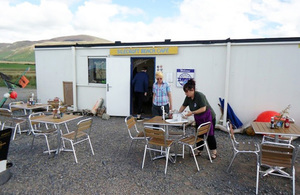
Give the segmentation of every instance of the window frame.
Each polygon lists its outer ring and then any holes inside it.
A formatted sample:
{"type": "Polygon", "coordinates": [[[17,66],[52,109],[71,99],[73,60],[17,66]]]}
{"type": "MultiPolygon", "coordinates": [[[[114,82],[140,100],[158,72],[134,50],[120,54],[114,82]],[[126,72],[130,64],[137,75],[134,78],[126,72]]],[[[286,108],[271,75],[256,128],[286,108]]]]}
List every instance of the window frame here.
{"type": "MultiPolygon", "coordinates": [[[[90,56],[87,58],[88,78],[88,84],[91,85],[106,85],[107,81],[106,74],[106,69],[107,61],[106,57],[96,56],[90,56]],[[100,65],[98,66],[101,66],[103,62],[101,61],[104,61],[104,64],[105,68],[101,68],[97,69],[101,72],[102,71],[104,70],[104,74],[103,72],[105,78],[94,78],[97,77],[96,72],[97,72],[96,68],[97,68],[95,62],[92,63],[94,64],[90,64],[90,61],[94,60],[100,60],[100,65]],[[94,70],[89,70],[91,69],[90,67],[91,65],[96,66],[91,68],[94,70]],[[91,79],[91,72],[93,75],[93,79],[91,79]],[[92,82],[93,80],[97,82],[92,82]]],[[[98,73],[100,74],[102,73],[98,73]]]]}

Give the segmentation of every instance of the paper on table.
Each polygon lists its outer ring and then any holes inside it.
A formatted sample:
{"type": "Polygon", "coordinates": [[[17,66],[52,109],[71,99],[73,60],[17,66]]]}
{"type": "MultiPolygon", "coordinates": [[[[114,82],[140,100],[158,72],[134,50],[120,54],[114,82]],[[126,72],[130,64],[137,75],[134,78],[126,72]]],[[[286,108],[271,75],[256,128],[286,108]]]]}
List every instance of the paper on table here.
{"type": "Polygon", "coordinates": [[[180,120],[172,119],[167,119],[166,122],[171,123],[184,123],[189,121],[184,119],[183,119],[179,121],[180,120]]]}

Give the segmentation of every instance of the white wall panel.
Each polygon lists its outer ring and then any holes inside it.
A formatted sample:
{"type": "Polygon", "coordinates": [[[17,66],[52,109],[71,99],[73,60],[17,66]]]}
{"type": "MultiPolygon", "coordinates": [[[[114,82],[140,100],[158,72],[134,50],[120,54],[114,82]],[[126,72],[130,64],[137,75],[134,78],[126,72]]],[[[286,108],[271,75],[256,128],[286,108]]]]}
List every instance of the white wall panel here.
{"type": "Polygon", "coordinates": [[[36,71],[37,92],[38,98],[44,103],[46,103],[48,99],[53,99],[54,97],[58,97],[64,100],[63,91],[63,81],[72,81],[73,77],[72,74],[72,55],[70,47],[65,49],[55,49],[57,50],[49,49],[39,49],[35,51],[36,71]]]}
{"type": "Polygon", "coordinates": [[[229,102],[234,108],[241,120],[245,123],[250,123],[262,112],[268,110],[273,110],[279,112],[285,108],[289,104],[291,103],[290,116],[296,118],[299,123],[300,121],[300,105],[298,101],[300,94],[300,89],[298,86],[300,81],[299,77],[300,67],[300,50],[297,44],[291,45],[256,45],[232,46],[231,58],[230,81],[229,102]]]}
{"type": "MultiPolygon", "coordinates": [[[[300,80],[299,74],[300,70],[300,52],[299,43],[249,43],[237,44],[233,43],[231,46],[231,60],[229,80],[229,102],[238,116],[244,124],[250,123],[262,112],[268,110],[273,110],[279,112],[285,108],[288,104],[291,104],[290,116],[296,119],[296,123],[300,126],[300,105],[298,101],[300,94],[300,90],[299,86],[300,80]]],[[[220,116],[220,111],[218,105],[218,97],[224,97],[225,91],[225,75],[227,48],[226,44],[199,45],[195,46],[187,45],[178,45],[178,55],[166,55],[146,56],[156,58],[156,65],[163,65],[163,73],[173,73],[173,82],[171,85],[173,100],[173,109],[179,109],[185,97],[183,90],[176,86],[176,69],[195,69],[195,77],[197,89],[205,94],[217,114],[217,121],[220,116]]],[[[37,48],[36,54],[37,90],[39,98],[44,102],[48,99],[57,96],[63,99],[63,94],[62,81],[72,81],[72,55],[71,48],[53,48],[41,49],[37,48]]],[[[79,109],[89,109],[93,106],[97,99],[106,97],[105,85],[88,84],[87,58],[90,56],[95,57],[109,57],[109,49],[100,47],[96,48],[87,47],[89,48],[76,48],[76,53],[78,105],[79,109]]]]}
{"type": "MultiPolygon", "coordinates": [[[[166,56],[156,56],[157,65],[163,65],[164,69],[163,68],[163,73],[172,72],[174,77],[174,81],[176,81],[176,69],[195,69],[195,76],[196,86],[197,90],[203,92],[207,97],[207,98],[217,115],[218,120],[221,114],[220,110],[218,106],[219,101],[218,98],[220,97],[224,97],[224,84],[225,76],[226,54],[226,45],[221,46],[209,46],[187,47],[179,47],[178,55],[166,56]]],[[[185,97],[182,87],[177,87],[175,82],[171,83],[173,100],[173,109],[179,109],[183,102],[185,97]]]]}
{"type": "Polygon", "coordinates": [[[89,109],[91,110],[99,98],[103,98],[104,100],[104,106],[106,103],[105,98],[106,90],[105,88],[86,86],[79,86],[77,87],[78,93],[78,109],[80,110],[85,109],[89,109]]]}

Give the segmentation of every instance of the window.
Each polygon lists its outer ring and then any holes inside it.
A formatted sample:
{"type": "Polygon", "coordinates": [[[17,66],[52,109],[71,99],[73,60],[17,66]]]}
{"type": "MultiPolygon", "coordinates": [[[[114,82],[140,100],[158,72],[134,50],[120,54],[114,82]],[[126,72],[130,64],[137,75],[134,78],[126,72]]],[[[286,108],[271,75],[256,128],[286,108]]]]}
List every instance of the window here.
{"type": "Polygon", "coordinates": [[[88,73],[89,83],[97,83],[106,84],[106,59],[104,58],[88,58],[88,73]]]}

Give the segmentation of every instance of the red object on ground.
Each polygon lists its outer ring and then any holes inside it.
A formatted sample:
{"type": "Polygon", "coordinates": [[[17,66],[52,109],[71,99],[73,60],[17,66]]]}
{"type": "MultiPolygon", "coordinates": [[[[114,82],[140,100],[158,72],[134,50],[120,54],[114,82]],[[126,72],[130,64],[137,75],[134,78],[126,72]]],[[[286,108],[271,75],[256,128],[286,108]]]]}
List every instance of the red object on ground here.
{"type": "Polygon", "coordinates": [[[271,121],[271,117],[278,116],[281,114],[275,111],[265,111],[263,112],[257,116],[256,120],[254,121],[259,122],[269,122],[271,121]]]}
{"type": "Polygon", "coordinates": [[[15,99],[17,98],[17,92],[13,91],[10,93],[10,98],[15,99]]]}

